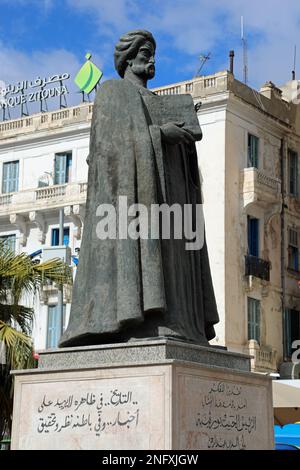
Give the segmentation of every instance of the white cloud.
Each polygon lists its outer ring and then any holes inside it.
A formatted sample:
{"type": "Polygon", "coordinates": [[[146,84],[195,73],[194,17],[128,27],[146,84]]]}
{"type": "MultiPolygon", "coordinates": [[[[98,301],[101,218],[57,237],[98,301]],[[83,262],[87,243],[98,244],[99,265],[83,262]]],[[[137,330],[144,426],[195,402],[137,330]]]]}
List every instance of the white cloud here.
{"type": "MultiPolygon", "coordinates": [[[[45,78],[55,74],[70,73],[72,78],[66,82],[70,93],[67,98],[69,105],[74,105],[80,102],[80,97],[77,92],[76,86],[73,82],[74,77],[83,63],[84,59],[80,63],[75,55],[63,49],[57,50],[53,50],[48,52],[36,51],[30,55],[11,48],[5,47],[0,41],[0,62],[1,66],[0,73],[0,80],[7,84],[15,84],[23,80],[32,80],[38,77],[45,78]]],[[[56,100],[48,101],[49,109],[53,109],[53,106],[57,108],[56,100]]],[[[32,103],[30,113],[37,111],[36,106],[32,103]]],[[[11,114],[15,117],[15,112],[11,114]]]]}
{"type": "MultiPolygon", "coordinates": [[[[300,42],[299,38],[300,4],[299,0],[290,0],[285,4],[279,0],[189,0],[64,0],[67,5],[84,17],[88,17],[94,34],[98,32],[99,36],[98,52],[102,59],[94,57],[95,62],[101,67],[103,61],[107,64],[108,72],[112,59],[113,47],[120,34],[134,28],[147,28],[158,38],[158,53],[160,57],[168,55],[169,44],[189,56],[185,63],[179,64],[175,69],[196,70],[200,52],[212,52],[210,64],[216,71],[228,65],[227,49],[236,49],[236,76],[242,79],[242,53],[240,37],[240,16],[244,15],[245,27],[248,43],[249,80],[251,85],[258,87],[268,79],[280,84],[290,78],[293,64],[293,45],[298,44],[299,58],[300,63],[300,42]],[[223,46],[224,57],[220,57],[220,50],[223,46]]],[[[1,66],[5,68],[1,75],[9,74],[9,80],[13,77],[18,78],[27,72],[31,76],[49,69],[49,59],[53,65],[67,64],[72,71],[80,65],[74,55],[64,50],[47,53],[37,52],[31,55],[1,47],[0,52],[1,66]]],[[[29,3],[42,10],[46,11],[55,5],[59,5],[58,0],[14,0],[22,6],[29,3]]],[[[7,3],[11,0],[0,0],[0,4],[7,3]]]]}
{"type": "Polygon", "coordinates": [[[133,20],[140,10],[139,3],[135,0],[65,0],[72,8],[77,8],[83,15],[87,14],[94,17],[99,28],[99,34],[115,38],[116,31],[123,32],[133,27],[134,20],[133,20]]]}
{"type": "MultiPolygon", "coordinates": [[[[300,49],[299,33],[300,5],[299,0],[290,0],[284,4],[281,0],[213,0],[152,0],[151,2],[138,0],[67,0],[69,5],[94,18],[99,28],[99,35],[105,34],[115,41],[118,35],[129,29],[140,27],[149,29],[155,34],[164,34],[167,39],[162,39],[160,44],[164,51],[168,45],[168,38],[177,49],[192,56],[196,59],[200,52],[209,50],[213,52],[223,43],[228,44],[228,49],[235,48],[237,53],[236,69],[240,78],[242,74],[240,32],[240,16],[244,15],[245,31],[248,38],[249,58],[249,74],[250,82],[257,86],[270,79],[278,83],[285,81],[290,77],[293,60],[293,52],[294,44],[298,44],[300,49]]],[[[222,65],[227,62],[227,57],[223,58],[222,65]]]]}

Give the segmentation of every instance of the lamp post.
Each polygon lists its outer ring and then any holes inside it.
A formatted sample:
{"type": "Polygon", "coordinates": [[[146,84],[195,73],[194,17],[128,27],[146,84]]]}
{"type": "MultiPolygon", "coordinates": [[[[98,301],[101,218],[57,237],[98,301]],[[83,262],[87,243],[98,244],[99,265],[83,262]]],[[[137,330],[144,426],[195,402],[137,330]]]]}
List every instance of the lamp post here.
{"type": "MultiPolygon", "coordinates": [[[[63,298],[63,287],[62,283],[59,287],[58,296],[58,309],[60,317],[60,328],[61,336],[63,333],[63,321],[64,317],[63,298]]],[[[59,245],[61,248],[64,244],[64,208],[59,209],[59,245]]]]}

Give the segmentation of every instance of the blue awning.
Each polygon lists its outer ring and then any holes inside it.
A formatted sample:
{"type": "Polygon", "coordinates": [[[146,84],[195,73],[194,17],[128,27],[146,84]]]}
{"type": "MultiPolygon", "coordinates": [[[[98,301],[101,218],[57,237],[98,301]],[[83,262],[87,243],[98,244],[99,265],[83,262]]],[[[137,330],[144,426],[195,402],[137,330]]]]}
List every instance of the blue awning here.
{"type": "Polygon", "coordinates": [[[275,425],[274,427],[275,435],[275,441],[276,445],[279,444],[289,444],[294,445],[300,448],[300,423],[298,424],[289,424],[282,427],[280,426],[275,425]]]}
{"type": "Polygon", "coordinates": [[[42,249],[40,249],[30,254],[29,255],[30,258],[34,258],[36,256],[40,255],[42,253],[42,249]]]}

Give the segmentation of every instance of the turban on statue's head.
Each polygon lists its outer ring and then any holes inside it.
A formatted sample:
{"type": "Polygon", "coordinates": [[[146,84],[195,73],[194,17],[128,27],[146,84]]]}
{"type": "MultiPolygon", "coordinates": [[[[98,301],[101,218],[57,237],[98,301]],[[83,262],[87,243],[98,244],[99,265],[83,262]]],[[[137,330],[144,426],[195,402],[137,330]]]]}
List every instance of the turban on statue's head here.
{"type": "Polygon", "coordinates": [[[145,42],[150,41],[156,49],[156,43],[151,33],[145,30],[135,30],[127,33],[122,36],[117,44],[116,43],[114,57],[115,67],[119,75],[123,78],[128,64],[127,63],[128,60],[135,58],[139,49],[145,42]]]}

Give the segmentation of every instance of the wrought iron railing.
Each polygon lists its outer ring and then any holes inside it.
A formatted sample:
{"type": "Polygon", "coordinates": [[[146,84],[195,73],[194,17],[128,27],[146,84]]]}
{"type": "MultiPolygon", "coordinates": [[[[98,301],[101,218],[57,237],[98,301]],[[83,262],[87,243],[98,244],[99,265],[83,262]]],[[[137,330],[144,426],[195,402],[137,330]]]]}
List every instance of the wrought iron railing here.
{"type": "Polygon", "coordinates": [[[253,276],[259,278],[263,280],[268,281],[270,280],[270,262],[251,255],[246,255],[245,258],[245,275],[248,276],[252,275],[253,276]]]}

